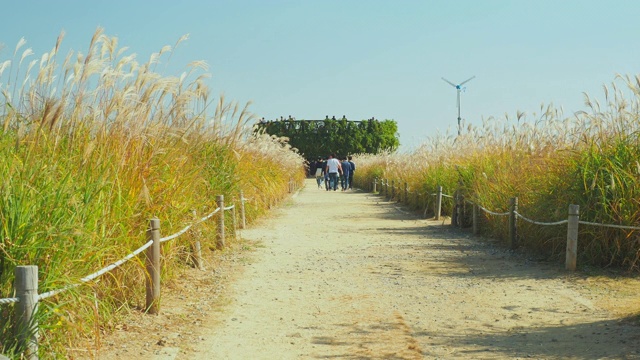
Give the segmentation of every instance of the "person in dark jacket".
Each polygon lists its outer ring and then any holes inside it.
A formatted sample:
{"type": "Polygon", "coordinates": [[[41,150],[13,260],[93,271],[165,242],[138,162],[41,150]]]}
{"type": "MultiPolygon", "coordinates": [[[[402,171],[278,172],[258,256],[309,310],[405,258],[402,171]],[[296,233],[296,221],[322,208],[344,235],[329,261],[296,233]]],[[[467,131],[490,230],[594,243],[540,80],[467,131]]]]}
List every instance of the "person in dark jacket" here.
{"type": "Polygon", "coordinates": [[[349,183],[349,189],[352,189],[354,172],[355,172],[356,168],[356,166],[354,162],[352,160],[352,156],[349,156],[348,159],[349,164],[350,162],[351,167],[351,171],[350,171],[348,183],[349,183]]]}
{"type": "Polygon", "coordinates": [[[349,181],[351,170],[351,165],[345,156],[342,161],[341,163],[342,171],[340,178],[342,191],[346,191],[349,187],[349,181]]]}

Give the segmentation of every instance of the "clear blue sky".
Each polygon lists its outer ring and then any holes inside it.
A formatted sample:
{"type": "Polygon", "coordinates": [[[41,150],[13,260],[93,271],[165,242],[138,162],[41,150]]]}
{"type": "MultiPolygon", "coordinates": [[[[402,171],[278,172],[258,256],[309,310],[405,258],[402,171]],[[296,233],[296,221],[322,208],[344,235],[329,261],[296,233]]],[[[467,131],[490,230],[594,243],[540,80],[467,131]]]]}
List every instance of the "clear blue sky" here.
{"type": "Polygon", "coordinates": [[[184,34],[190,34],[190,39],[178,48],[165,75],[179,74],[187,62],[204,59],[210,66],[212,90],[242,103],[251,100],[253,113],[268,119],[290,115],[300,119],[322,119],[326,115],[359,120],[372,117],[397,120],[403,149],[409,150],[437,132],[456,132],[456,90],[443,81],[441,76],[457,83],[475,75],[462,96],[462,116],[467,122],[480,125],[482,117],[512,115],[519,109],[528,113],[539,112],[541,102],[562,106],[567,116],[583,108],[583,91],[602,99],[602,85],[610,83],[617,73],[635,75],[640,70],[640,1],[541,0],[382,1],[377,0],[251,1],[157,1],[1,0],[0,43],[7,45],[0,53],[0,61],[11,58],[16,43],[23,36],[38,57],[51,48],[61,30],[67,32],[63,49],[85,51],[96,26],[104,27],[106,35],[117,36],[121,44],[145,59],[164,45],[171,45],[184,34]]]}

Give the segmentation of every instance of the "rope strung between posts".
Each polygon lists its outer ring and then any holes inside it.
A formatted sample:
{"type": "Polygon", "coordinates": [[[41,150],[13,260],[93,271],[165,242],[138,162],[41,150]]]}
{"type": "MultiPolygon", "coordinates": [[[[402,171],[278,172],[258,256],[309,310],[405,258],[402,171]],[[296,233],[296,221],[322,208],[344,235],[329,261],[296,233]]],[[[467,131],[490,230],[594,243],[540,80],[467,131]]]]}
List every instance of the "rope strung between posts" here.
{"type": "Polygon", "coordinates": [[[193,224],[190,224],[178,232],[169,236],[161,238],[159,240],[161,243],[167,241],[171,240],[180,236],[190,229],[191,228],[193,224]]]}
{"type": "MultiPolygon", "coordinates": [[[[640,230],[640,226],[632,226],[609,224],[605,224],[592,222],[582,221],[578,221],[579,224],[612,228],[628,230],[640,230]]],[[[543,226],[551,226],[567,224],[569,220],[562,220],[554,222],[543,222],[537,221],[530,219],[515,211],[514,214],[518,217],[530,223],[543,226]]],[[[487,213],[494,216],[507,216],[512,213],[509,211],[501,213],[491,211],[469,200],[465,199],[465,202],[474,205],[474,204],[478,206],[478,208],[487,213]]],[[[441,196],[445,198],[454,198],[453,196],[442,193],[441,192],[441,196]]],[[[402,190],[400,187],[391,186],[392,189],[397,189],[402,190]]],[[[418,191],[413,192],[419,196],[423,194],[418,191]]],[[[437,196],[437,193],[431,193],[430,196],[437,196]]],[[[427,193],[423,193],[426,195],[427,193]]]]}
{"type": "MultiPolygon", "coordinates": [[[[610,224],[605,224],[592,222],[582,221],[578,221],[579,224],[587,225],[620,229],[629,230],[640,230],[640,227],[636,226],[630,226],[610,224]]],[[[554,222],[542,222],[533,220],[526,217],[516,211],[514,212],[516,216],[528,222],[536,225],[547,226],[553,226],[567,224],[569,220],[562,220],[554,222]]],[[[506,212],[502,213],[493,212],[479,205],[478,207],[485,212],[495,216],[505,216],[510,215],[510,212],[506,212]]],[[[473,202],[465,199],[466,202],[473,205],[473,202]]],[[[443,197],[450,197],[452,196],[442,194],[443,197]]]]}
{"type": "Polygon", "coordinates": [[[498,216],[505,216],[510,215],[510,212],[499,213],[491,211],[479,205],[478,204],[478,208],[479,208],[485,212],[491,215],[498,216]]]}
{"type": "Polygon", "coordinates": [[[96,272],[85,277],[80,279],[80,283],[76,284],[72,284],[64,287],[60,289],[50,291],[45,293],[39,294],[38,299],[41,300],[54,296],[58,294],[76,287],[82,284],[90,281],[118,267],[148,248],[152,245],[153,241],[154,240],[150,240],[139,248],[122,259],[109,265],[106,267],[96,272]]]}
{"type": "MultiPolygon", "coordinates": [[[[59,289],[49,291],[38,295],[37,297],[37,301],[43,300],[79,286],[93,280],[122,265],[153,245],[154,241],[150,239],[148,242],[123,258],[91,274],[80,279],[79,283],[67,285],[59,289]]],[[[235,210],[235,204],[224,208],[216,208],[213,212],[193,223],[187,226],[175,234],[159,239],[159,242],[163,242],[171,240],[187,232],[191,227],[207,220],[220,211],[235,210]]],[[[0,298],[0,305],[11,304],[20,302],[20,298],[14,297],[10,298],[0,298]]],[[[242,197],[241,200],[243,204],[247,200],[252,200],[242,197]]]]}
{"type": "Polygon", "coordinates": [[[611,224],[603,224],[590,222],[584,221],[579,221],[579,224],[589,225],[613,228],[631,230],[640,230],[640,227],[632,226],[617,225],[611,224]]]}
{"type": "Polygon", "coordinates": [[[159,241],[162,243],[163,242],[171,240],[178,237],[182,235],[192,227],[203,222],[210,218],[215,214],[220,211],[220,208],[216,208],[213,212],[197,221],[187,226],[178,232],[169,236],[161,238],[159,241]]]}
{"type": "Polygon", "coordinates": [[[197,222],[192,225],[196,225],[205,221],[209,219],[218,212],[220,211],[220,208],[216,208],[213,212],[202,218],[197,222]]]}
{"type": "MultiPolygon", "coordinates": [[[[41,300],[54,296],[58,294],[76,287],[93,280],[102,275],[120,266],[151,246],[154,240],[150,240],[142,246],[126,256],[122,259],[103,268],[94,273],[80,279],[80,283],[68,285],[60,289],[50,291],[39,295],[38,298],[41,300]]],[[[180,236],[190,229],[191,227],[209,219],[215,214],[221,210],[218,206],[213,212],[193,223],[187,226],[178,232],[172,235],[159,239],[160,243],[171,240],[180,236]]],[[[233,209],[233,206],[228,207],[233,209]]],[[[223,210],[230,210],[226,208],[223,210]]]]}
{"type": "MultiPolygon", "coordinates": [[[[510,212],[499,213],[491,211],[485,208],[478,204],[477,204],[470,200],[466,199],[464,201],[469,204],[473,205],[477,205],[478,207],[479,208],[485,212],[495,216],[505,216],[510,214],[510,212]]],[[[526,219],[524,220],[529,220],[527,219],[526,219]]]]}
{"type": "Polygon", "coordinates": [[[0,304],[4,305],[5,304],[15,303],[19,302],[19,299],[17,298],[2,298],[4,299],[0,299],[0,304]]]}
{"type": "Polygon", "coordinates": [[[550,226],[566,224],[568,223],[568,220],[564,220],[553,222],[543,222],[535,221],[531,219],[525,217],[517,212],[514,212],[516,216],[530,223],[538,225],[546,226],[550,226]]]}

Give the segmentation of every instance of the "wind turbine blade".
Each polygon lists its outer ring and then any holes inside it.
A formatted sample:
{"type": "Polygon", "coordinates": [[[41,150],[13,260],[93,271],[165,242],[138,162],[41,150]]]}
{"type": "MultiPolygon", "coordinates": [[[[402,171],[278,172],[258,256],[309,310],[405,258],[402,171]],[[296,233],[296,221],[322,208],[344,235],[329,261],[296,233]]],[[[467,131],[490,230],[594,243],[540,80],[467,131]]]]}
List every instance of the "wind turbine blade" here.
{"type": "Polygon", "coordinates": [[[460,91],[458,91],[457,94],[457,103],[458,115],[460,115],[460,91]]]}
{"type": "Polygon", "coordinates": [[[451,86],[456,87],[456,85],[450,81],[446,79],[443,77],[442,76],[442,80],[443,80],[451,85],[451,86]]]}
{"type": "Polygon", "coordinates": [[[474,76],[472,76],[472,77],[466,80],[459,84],[460,86],[470,81],[476,77],[474,76]]]}

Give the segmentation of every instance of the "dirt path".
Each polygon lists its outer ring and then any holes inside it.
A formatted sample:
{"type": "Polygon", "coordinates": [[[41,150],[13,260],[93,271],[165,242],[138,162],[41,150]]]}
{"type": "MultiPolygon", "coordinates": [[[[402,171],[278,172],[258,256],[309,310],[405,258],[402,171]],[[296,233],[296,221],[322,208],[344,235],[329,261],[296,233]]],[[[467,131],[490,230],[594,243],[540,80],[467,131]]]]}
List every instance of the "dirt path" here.
{"type": "Polygon", "coordinates": [[[421,220],[370,194],[359,192],[328,192],[317,189],[311,180],[307,186],[266,225],[244,231],[243,237],[262,244],[246,267],[246,271],[232,286],[235,295],[232,303],[207,330],[208,334],[189,357],[200,359],[456,359],[536,358],[549,359],[621,359],[640,358],[640,328],[619,320],[597,305],[607,296],[591,288],[587,280],[566,273],[556,265],[532,262],[433,221],[421,220]]]}

